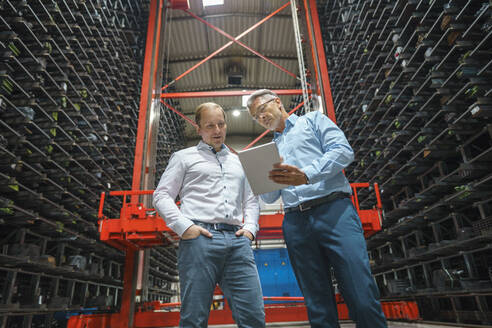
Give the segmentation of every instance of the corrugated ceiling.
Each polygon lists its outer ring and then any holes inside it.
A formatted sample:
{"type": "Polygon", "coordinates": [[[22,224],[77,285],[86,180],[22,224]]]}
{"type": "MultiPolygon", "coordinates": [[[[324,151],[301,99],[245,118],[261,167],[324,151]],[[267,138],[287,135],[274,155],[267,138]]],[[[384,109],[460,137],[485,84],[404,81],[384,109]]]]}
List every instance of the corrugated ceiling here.
{"type": "MultiPolygon", "coordinates": [[[[237,90],[267,88],[276,89],[289,89],[296,88],[296,79],[250,52],[237,44],[233,45],[199,67],[193,72],[176,82],[174,92],[199,91],[237,90]],[[228,85],[228,71],[240,71],[243,76],[241,86],[228,85]]],[[[231,40],[225,37],[181,10],[169,10],[166,26],[166,48],[165,77],[172,80],[231,40]]],[[[287,6],[284,10],[239,40],[294,74],[298,75],[298,65],[290,6],[287,6]]],[[[201,0],[191,0],[190,11],[234,37],[238,35],[289,1],[235,0],[225,0],[223,5],[203,8],[201,0]]],[[[241,108],[241,97],[222,97],[220,98],[197,98],[179,99],[179,107],[185,113],[190,114],[198,104],[207,101],[213,101],[223,106],[228,114],[228,135],[238,135],[255,137],[264,130],[251,120],[246,111],[241,112],[240,117],[232,117],[231,110],[241,108]]],[[[188,139],[197,137],[192,127],[188,124],[185,133],[188,139]]],[[[291,97],[281,97],[288,108],[291,97]]],[[[194,115],[188,115],[192,120],[194,115]]]]}

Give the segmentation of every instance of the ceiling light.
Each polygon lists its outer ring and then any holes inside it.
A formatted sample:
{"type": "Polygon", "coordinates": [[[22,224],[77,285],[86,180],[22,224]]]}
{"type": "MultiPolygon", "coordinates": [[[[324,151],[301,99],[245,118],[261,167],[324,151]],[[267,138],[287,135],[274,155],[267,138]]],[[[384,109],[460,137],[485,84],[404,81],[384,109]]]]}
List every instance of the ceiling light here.
{"type": "Polygon", "coordinates": [[[237,110],[233,110],[232,113],[233,116],[236,117],[240,116],[240,111],[236,109],[237,110]]]}
{"type": "Polygon", "coordinates": [[[242,83],[243,77],[245,73],[245,69],[241,62],[238,60],[231,60],[224,65],[224,70],[226,75],[228,79],[228,85],[233,86],[238,86],[242,85],[242,83]]]}
{"type": "MultiPolygon", "coordinates": [[[[242,98],[242,107],[246,107],[245,108],[247,107],[247,103],[249,96],[250,95],[243,95],[242,98]]],[[[244,89],[243,91],[245,91],[244,89]]]]}
{"type": "Polygon", "coordinates": [[[224,5],[222,4],[224,4],[224,0],[203,0],[203,6],[204,8],[208,6],[224,5]]]}

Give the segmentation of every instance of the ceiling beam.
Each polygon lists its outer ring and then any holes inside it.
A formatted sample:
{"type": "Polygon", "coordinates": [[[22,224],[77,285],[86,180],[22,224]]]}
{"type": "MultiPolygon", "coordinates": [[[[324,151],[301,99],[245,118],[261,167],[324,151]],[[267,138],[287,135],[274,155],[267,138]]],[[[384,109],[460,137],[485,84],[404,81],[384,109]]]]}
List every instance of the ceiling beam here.
{"type": "MultiPolygon", "coordinates": [[[[299,94],[299,89],[295,89],[295,82],[289,85],[285,85],[263,84],[258,83],[254,85],[228,86],[217,86],[217,88],[211,89],[209,84],[207,87],[194,87],[187,89],[180,89],[172,93],[200,92],[212,92],[229,91],[248,90],[250,91],[260,89],[270,89],[276,92],[280,95],[284,95],[299,94]]],[[[203,97],[198,95],[194,96],[191,95],[189,96],[178,97],[181,98],[186,98],[203,97]]],[[[170,96],[166,96],[165,92],[160,98],[171,98],[170,96]]],[[[218,96],[228,96],[226,95],[215,95],[218,96]]],[[[205,98],[210,98],[215,96],[210,96],[205,98]]],[[[253,92],[249,92],[245,94],[249,94],[253,92]]]]}
{"type": "MultiPolygon", "coordinates": [[[[188,62],[193,61],[201,61],[209,55],[207,54],[198,54],[196,55],[183,58],[183,57],[178,58],[174,59],[170,58],[169,64],[175,64],[188,62]]],[[[230,54],[217,55],[209,60],[224,59],[235,58],[239,57],[244,58],[260,58],[255,55],[248,52],[242,52],[244,53],[230,54]]],[[[278,60],[293,60],[297,61],[297,54],[293,53],[289,54],[288,53],[284,54],[269,55],[267,52],[265,56],[270,59],[275,61],[278,60]]]]}
{"type": "MultiPolygon", "coordinates": [[[[270,13],[242,13],[234,12],[232,13],[226,13],[207,15],[196,15],[199,17],[206,20],[207,19],[221,18],[232,17],[251,17],[255,18],[262,19],[270,13]]],[[[196,18],[186,15],[188,16],[179,16],[170,18],[170,21],[174,22],[178,21],[193,20],[196,18]]],[[[292,19],[291,14],[277,14],[270,19],[292,19]]]]}

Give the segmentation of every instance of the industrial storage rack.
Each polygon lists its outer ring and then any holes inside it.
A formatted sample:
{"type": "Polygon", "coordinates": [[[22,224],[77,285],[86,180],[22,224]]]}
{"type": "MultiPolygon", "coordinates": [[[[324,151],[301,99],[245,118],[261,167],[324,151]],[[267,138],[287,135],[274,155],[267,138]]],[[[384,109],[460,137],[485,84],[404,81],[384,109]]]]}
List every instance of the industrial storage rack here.
{"type": "MultiPolygon", "coordinates": [[[[58,0],[10,1],[0,1],[1,90],[0,96],[0,327],[49,327],[61,324],[66,313],[85,313],[118,308],[121,297],[124,253],[99,241],[97,222],[98,199],[101,191],[128,189],[131,185],[131,170],[133,166],[146,28],[149,10],[147,1],[119,0],[90,1],[58,0]]],[[[169,301],[174,294],[171,284],[177,280],[174,249],[154,248],[148,258],[153,268],[147,273],[150,284],[145,290],[150,300],[169,301]]],[[[160,118],[161,137],[158,144],[163,156],[183,147],[183,121],[176,114],[165,112],[160,118]]],[[[115,214],[122,204],[117,198],[110,200],[107,210],[115,214]]],[[[158,162],[165,167],[168,159],[163,157],[158,162]]]]}
{"type": "Polygon", "coordinates": [[[318,1],[318,11],[326,18],[321,20],[338,124],[345,132],[356,153],[354,164],[346,170],[349,180],[376,181],[380,183],[385,213],[384,229],[368,240],[373,270],[384,300],[417,300],[423,319],[463,323],[492,324],[492,108],[491,87],[492,35],[491,2],[487,0],[331,1],[318,1]]]}

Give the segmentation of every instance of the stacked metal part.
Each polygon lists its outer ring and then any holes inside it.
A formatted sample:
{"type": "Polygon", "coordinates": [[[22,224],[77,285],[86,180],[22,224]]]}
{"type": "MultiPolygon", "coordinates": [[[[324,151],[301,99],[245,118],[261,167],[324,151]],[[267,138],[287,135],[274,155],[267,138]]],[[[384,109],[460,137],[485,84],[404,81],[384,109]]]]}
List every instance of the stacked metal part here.
{"type": "MultiPolygon", "coordinates": [[[[100,192],[130,189],[134,155],[142,61],[149,6],[146,1],[5,1],[0,2],[0,73],[2,81],[0,92],[0,286],[0,327],[39,327],[62,326],[69,312],[110,310],[118,305],[121,292],[124,254],[99,241],[97,226],[97,209],[100,192]]],[[[150,273],[154,286],[170,289],[162,280],[175,281],[175,256],[159,248],[150,259],[157,274],[150,273]],[[167,268],[169,277],[162,277],[161,268],[167,268]]],[[[118,218],[121,201],[111,196],[105,214],[118,218]]],[[[169,291],[154,292],[152,299],[169,300],[169,291]]],[[[162,116],[162,127],[177,122],[175,117],[162,116]]],[[[176,139],[177,132],[166,130],[167,137],[176,139]]]]}
{"type": "Polygon", "coordinates": [[[382,191],[385,213],[383,230],[368,240],[373,272],[384,299],[417,299],[424,319],[462,323],[491,324],[492,320],[492,169],[492,125],[491,68],[492,38],[491,2],[487,0],[377,1],[350,0],[334,1],[318,1],[338,125],[344,130],[356,153],[356,161],[345,171],[351,182],[363,181],[378,182],[382,191]]]}

